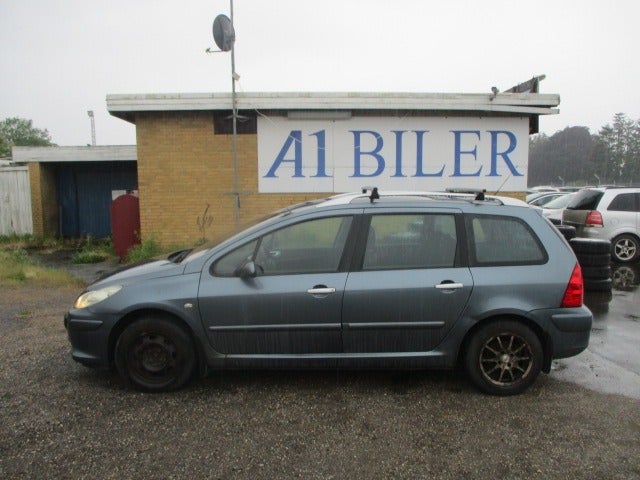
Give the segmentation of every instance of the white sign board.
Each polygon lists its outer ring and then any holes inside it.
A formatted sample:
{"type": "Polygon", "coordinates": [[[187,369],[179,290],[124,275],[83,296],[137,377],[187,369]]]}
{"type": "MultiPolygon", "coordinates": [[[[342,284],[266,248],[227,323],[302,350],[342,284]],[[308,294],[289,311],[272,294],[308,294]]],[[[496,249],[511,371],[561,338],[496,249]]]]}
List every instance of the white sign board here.
{"type": "Polygon", "coordinates": [[[528,161],[529,123],[527,118],[433,117],[353,117],[348,120],[291,120],[282,117],[258,118],[258,145],[259,191],[263,193],[286,192],[342,192],[355,191],[366,185],[388,190],[424,190],[439,191],[448,188],[484,188],[488,191],[526,191],[528,161]]]}

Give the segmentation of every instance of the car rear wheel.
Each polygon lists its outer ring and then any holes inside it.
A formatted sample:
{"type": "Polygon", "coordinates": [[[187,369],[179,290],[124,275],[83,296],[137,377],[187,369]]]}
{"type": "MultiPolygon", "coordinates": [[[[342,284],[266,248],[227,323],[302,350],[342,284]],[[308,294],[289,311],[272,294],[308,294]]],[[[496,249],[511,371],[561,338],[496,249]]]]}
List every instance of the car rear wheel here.
{"type": "Polygon", "coordinates": [[[631,263],[637,261],[640,257],[640,241],[634,236],[625,234],[617,237],[612,241],[612,256],[614,261],[621,263],[631,263]]]}
{"type": "Polygon", "coordinates": [[[512,320],[504,320],[487,324],[474,333],[468,345],[465,357],[465,364],[466,370],[471,380],[479,389],[488,394],[505,396],[518,394],[522,392],[532,384],[540,373],[543,357],[543,352],[541,344],[536,334],[529,328],[523,324],[512,320]]]}
{"type": "Polygon", "coordinates": [[[184,385],[192,376],[196,365],[196,358],[194,346],[188,333],[174,322],[167,318],[144,317],[134,322],[125,329],[117,341],[115,352],[115,363],[120,374],[126,382],[143,391],[156,392],[174,390],[184,385]]]}

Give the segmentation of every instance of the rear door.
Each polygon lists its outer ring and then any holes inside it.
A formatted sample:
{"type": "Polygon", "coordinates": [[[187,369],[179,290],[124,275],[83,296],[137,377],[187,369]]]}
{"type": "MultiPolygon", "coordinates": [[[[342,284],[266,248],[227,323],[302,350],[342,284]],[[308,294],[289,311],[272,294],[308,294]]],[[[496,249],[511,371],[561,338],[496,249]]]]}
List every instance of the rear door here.
{"type": "Polygon", "coordinates": [[[461,260],[461,239],[462,220],[460,212],[453,210],[413,210],[383,209],[368,217],[359,244],[360,257],[355,260],[356,268],[349,275],[345,289],[342,321],[343,327],[343,343],[345,353],[370,353],[425,352],[435,348],[458,319],[464,309],[473,287],[473,281],[469,270],[461,260]]]}

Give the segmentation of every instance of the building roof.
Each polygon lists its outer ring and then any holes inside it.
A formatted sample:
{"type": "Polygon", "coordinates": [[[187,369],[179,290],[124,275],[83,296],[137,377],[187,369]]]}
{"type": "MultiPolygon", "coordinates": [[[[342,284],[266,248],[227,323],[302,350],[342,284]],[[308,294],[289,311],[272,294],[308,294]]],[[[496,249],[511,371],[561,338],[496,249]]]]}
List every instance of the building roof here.
{"type": "Polygon", "coordinates": [[[70,146],[30,147],[12,147],[12,154],[13,161],[18,163],[27,162],[39,162],[43,163],[52,162],[89,162],[112,161],[137,161],[137,149],[135,145],[124,145],[120,146],[70,146]]]}
{"type": "MultiPolygon", "coordinates": [[[[433,114],[440,112],[493,113],[497,114],[535,116],[559,113],[560,96],[556,94],[522,93],[429,93],[370,93],[347,92],[338,93],[300,92],[291,93],[264,92],[260,93],[237,93],[237,109],[242,110],[345,110],[390,112],[395,115],[399,111],[433,114]]],[[[203,111],[232,110],[232,93],[169,93],[167,94],[117,94],[107,95],[107,109],[113,116],[135,123],[135,112],[172,111],[203,111]]]]}

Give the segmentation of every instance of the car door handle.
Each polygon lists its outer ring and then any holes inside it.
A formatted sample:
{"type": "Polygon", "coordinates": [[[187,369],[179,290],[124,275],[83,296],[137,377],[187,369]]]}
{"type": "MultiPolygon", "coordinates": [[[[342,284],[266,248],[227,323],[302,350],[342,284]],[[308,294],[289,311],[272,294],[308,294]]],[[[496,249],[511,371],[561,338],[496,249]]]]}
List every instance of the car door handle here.
{"type": "Polygon", "coordinates": [[[333,287],[317,286],[307,290],[307,293],[317,295],[324,295],[334,293],[336,292],[336,289],[333,287]]]}
{"type": "Polygon", "coordinates": [[[435,286],[436,289],[447,290],[459,289],[464,287],[465,286],[461,283],[456,283],[452,282],[446,283],[448,282],[443,282],[435,286]]]}

